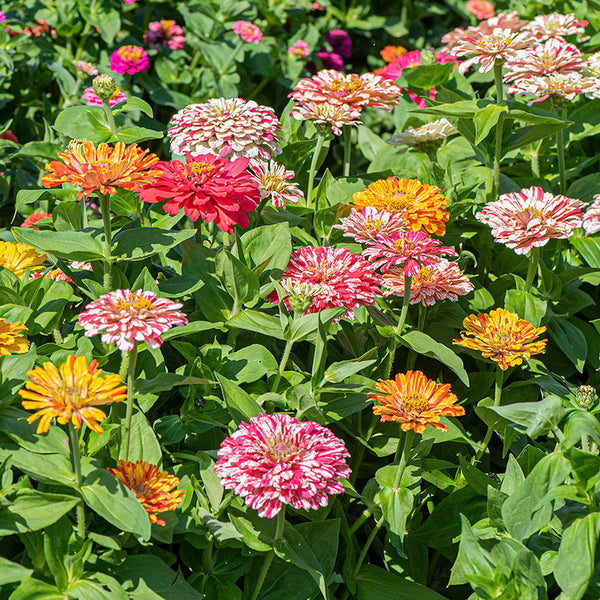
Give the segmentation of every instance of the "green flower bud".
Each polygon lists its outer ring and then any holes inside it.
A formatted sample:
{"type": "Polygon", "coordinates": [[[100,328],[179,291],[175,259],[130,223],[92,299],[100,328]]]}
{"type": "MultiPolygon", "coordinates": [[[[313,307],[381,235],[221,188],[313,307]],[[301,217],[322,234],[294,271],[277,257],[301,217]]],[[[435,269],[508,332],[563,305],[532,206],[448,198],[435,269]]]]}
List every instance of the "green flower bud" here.
{"type": "Polygon", "coordinates": [[[107,74],[103,74],[94,78],[93,83],[93,87],[94,91],[99,98],[104,101],[108,101],[111,97],[117,90],[117,85],[113,77],[107,74]]]}

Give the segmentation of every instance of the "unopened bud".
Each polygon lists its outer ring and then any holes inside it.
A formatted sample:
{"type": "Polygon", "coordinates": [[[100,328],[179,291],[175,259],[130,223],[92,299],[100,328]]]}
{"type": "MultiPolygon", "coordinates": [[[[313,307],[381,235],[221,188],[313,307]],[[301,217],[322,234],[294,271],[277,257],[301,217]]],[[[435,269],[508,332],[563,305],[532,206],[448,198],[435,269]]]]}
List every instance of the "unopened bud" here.
{"type": "Polygon", "coordinates": [[[437,63],[436,52],[431,48],[427,48],[421,51],[421,65],[432,65],[437,63]]]}
{"type": "Polygon", "coordinates": [[[593,386],[587,385],[583,385],[578,387],[576,397],[576,403],[580,408],[587,409],[592,408],[596,403],[596,390],[593,386]]]}
{"type": "Polygon", "coordinates": [[[288,300],[291,310],[295,312],[304,312],[309,308],[315,295],[321,291],[321,286],[317,284],[313,284],[306,282],[296,282],[289,278],[281,281],[281,285],[288,295],[288,300]]]}
{"type": "Polygon", "coordinates": [[[68,146],[68,150],[70,150],[79,154],[82,154],[86,140],[80,139],[74,139],[69,142],[68,146]]]}
{"type": "Polygon", "coordinates": [[[117,90],[117,86],[114,78],[107,74],[103,74],[94,78],[93,83],[93,87],[94,91],[99,98],[104,101],[108,101],[115,92],[117,90]]]}

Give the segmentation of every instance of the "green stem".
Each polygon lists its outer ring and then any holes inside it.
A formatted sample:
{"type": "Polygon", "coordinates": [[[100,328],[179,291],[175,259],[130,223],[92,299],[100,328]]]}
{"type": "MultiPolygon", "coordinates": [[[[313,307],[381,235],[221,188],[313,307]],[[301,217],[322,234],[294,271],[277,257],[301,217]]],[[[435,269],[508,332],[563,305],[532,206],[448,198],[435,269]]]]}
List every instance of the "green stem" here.
{"type": "Polygon", "coordinates": [[[276,392],[278,388],[281,379],[289,358],[294,342],[288,339],[285,346],[283,355],[281,359],[278,371],[271,390],[272,392],[276,392]]]}
{"type": "Polygon", "coordinates": [[[81,36],[79,44],[78,44],[74,58],[75,61],[79,60],[84,49],[91,29],[89,22],[86,22],[83,30],[81,36]]]}
{"type": "Polygon", "coordinates": [[[539,159],[539,154],[543,140],[541,140],[533,145],[533,150],[531,156],[531,165],[532,175],[537,178],[541,177],[539,159]]]}
{"type": "Polygon", "coordinates": [[[151,13],[151,9],[152,7],[150,2],[147,2],[145,6],[144,16],[143,21],[143,29],[145,32],[148,28],[148,25],[150,21],[151,13]]]}
{"type": "Polygon", "coordinates": [[[540,255],[540,249],[537,247],[533,247],[530,253],[528,269],[526,279],[524,290],[526,293],[530,291],[537,272],[540,255]]]}
{"type": "Polygon", "coordinates": [[[344,156],[343,173],[344,177],[349,177],[350,173],[351,161],[351,139],[352,129],[350,125],[343,125],[344,145],[344,156]]]}
{"type": "Polygon", "coordinates": [[[496,60],[493,67],[494,73],[495,84],[496,98],[496,104],[501,104],[503,101],[503,87],[502,74],[503,60],[496,60]]]}
{"type": "Polygon", "coordinates": [[[193,72],[196,67],[202,56],[202,52],[200,50],[196,50],[189,67],[188,70],[189,72],[193,72]]]}
{"type": "MultiPolygon", "coordinates": [[[[397,489],[399,485],[407,463],[408,459],[408,455],[412,447],[413,442],[414,438],[414,429],[409,429],[404,436],[404,442],[402,446],[398,467],[394,481],[393,485],[393,489],[397,489]]],[[[400,438],[398,448],[400,449],[401,440],[400,438]]]]}
{"type": "Polygon", "coordinates": [[[587,434],[583,434],[581,437],[582,450],[589,453],[590,451],[589,437],[587,434]]]}
{"type": "MultiPolygon", "coordinates": [[[[502,144],[503,126],[505,118],[505,113],[500,113],[496,128],[496,135],[494,161],[489,201],[494,201],[496,198],[500,172],[500,162],[502,150],[502,144]]],[[[501,104],[503,100],[502,66],[504,61],[500,60],[496,60],[494,64],[494,72],[496,92],[496,103],[501,104]]]]}
{"type": "MultiPolygon", "coordinates": [[[[427,309],[425,305],[419,302],[419,309],[417,329],[418,331],[422,332],[424,328],[427,309]]],[[[407,371],[412,370],[414,366],[416,361],[417,354],[411,347],[411,349],[407,358],[407,371]]]]}
{"type": "Polygon", "coordinates": [[[565,142],[564,129],[561,129],[556,132],[556,140],[558,163],[559,170],[560,188],[560,194],[562,195],[566,194],[567,187],[566,182],[565,150],[565,142]]]}
{"type": "Polygon", "coordinates": [[[104,241],[104,272],[103,285],[107,292],[110,292],[112,288],[112,264],[111,249],[112,243],[111,230],[110,197],[106,194],[100,194],[99,196],[100,208],[103,219],[105,240],[104,241]]]}
{"type": "Polygon", "coordinates": [[[361,514],[359,518],[358,518],[350,529],[349,532],[351,535],[355,533],[360,527],[372,514],[371,510],[367,508],[361,514]]]}
{"type": "Polygon", "coordinates": [[[309,172],[308,187],[306,198],[307,207],[312,207],[312,196],[317,166],[318,159],[322,149],[325,140],[325,136],[319,132],[316,145],[312,159],[309,172]]]}
{"type": "Polygon", "coordinates": [[[238,44],[231,54],[228,61],[223,67],[223,68],[218,70],[218,73],[221,77],[226,74],[229,68],[234,61],[237,55],[243,46],[245,42],[241,39],[238,44]]]}
{"type": "Polygon", "coordinates": [[[109,100],[105,99],[101,102],[103,102],[103,106],[107,119],[110,131],[113,135],[117,135],[118,131],[112,110],[110,106],[109,100]]]}
{"type": "MultiPolygon", "coordinates": [[[[377,534],[383,524],[385,519],[383,515],[382,515],[371,532],[365,543],[357,560],[354,570],[352,574],[352,579],[356,579],[365,558],[369,549],[377,534]]],[[[346,589],[343,600],[348,597],[348,589],[346,589]]]]}
{"type": "Polygon", "coordinates": [[[126,423],[123,448],[123,458],[127,463],[129,456],[130,436],[133,411],[134,391],[135,371],[137,359],[137,344],[133,348],[130,352],[130,359],[127,377],[127,400],[126,423]]]}
{"type": "MultiPolygon", "coordinates": [[[[500,405],[504,372],[502,370],[499,365],[496,371],[494,405],[492,406],[496,407],[500,405]]],[[[474,464],[478,462],[484,454],[491,439],[494,431],[493,427],[488,426],[487,432],[481,445],[475,456],[473,463],[474,464]]]]}
{"type": "Polygon", "coordinates": [[[195,237],[195,242],[201,245],[202,247],[203,243],[201,229],[201,227],[199,223],[198,226],[196,230],[194,235],[195,237]]]}
{"type": "Polygon", "coordinates": [[[401,312],[398,324],[396,328],[396,333],[397,337],[401,337],[403,333],[409,305],[410,301],[412,277],[405,274],[404,277],[404,293],[402,305],[401,312]]]}
{"type": "MultiPolygon", "coordinates": [[[[258,577],[257,583],[250,599],[251,600],[256,600],[264,583],[275,554],[274,548],[267,553],[258,577]]],[[[282,538],[285,524],[285,518],[286,506],[284,503],[277,518],[276,531],[273,542],[273,546],[282,538]]]]}
{"type": "MultiPolygon", "coordinates": [[[[68,425],[70,438],[71,452],[77,487],[81,493],[82,481],[81,457],[79,437],[71,420],[68,425]]],[[[80,500],[76,507],[76,514],[78,535],[81,539],[85,539],[86,532],[85,529],[85,516],[83,500],[80,500]]]]}
{"type": "Polygon", "coordinates": [[[82,220],[82,227],[87,229],[88,225],[87,209],[86,204],[86,197],[82,196],[80,203],[81,212],[82,220]]]}
{"type": "Polygon", "coordinates": [[[126,351],[122,351],[121,365],[120,366],[119,375],[121,382],[125,381],[130,360],[130,353],[126,351]]]}

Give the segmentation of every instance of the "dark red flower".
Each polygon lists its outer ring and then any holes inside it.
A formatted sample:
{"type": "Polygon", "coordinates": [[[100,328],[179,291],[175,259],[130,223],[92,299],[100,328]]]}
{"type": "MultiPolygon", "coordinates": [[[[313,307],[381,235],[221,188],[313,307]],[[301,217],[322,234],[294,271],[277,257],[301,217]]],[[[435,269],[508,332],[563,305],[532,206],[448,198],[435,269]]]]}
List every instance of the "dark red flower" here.
{"type": "Polygon", "coordinates": [[[0,134],[0,139],[8,140],[14,142],[14,143],[18,143],[18,138],[14,135],[10,129],[6,130],[0,134]]]}

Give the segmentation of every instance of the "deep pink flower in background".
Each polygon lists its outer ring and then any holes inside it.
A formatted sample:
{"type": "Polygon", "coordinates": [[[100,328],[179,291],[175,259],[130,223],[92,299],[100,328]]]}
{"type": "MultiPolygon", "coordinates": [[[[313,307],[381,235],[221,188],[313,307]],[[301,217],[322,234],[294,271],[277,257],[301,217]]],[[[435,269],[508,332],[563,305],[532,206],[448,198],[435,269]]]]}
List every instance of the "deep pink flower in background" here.
{"type": "Polygon", "coordinates": [[[242,98],[217,98],[208,100],[202,104],[192,104],[179,111],[172,117],[167,134],[171,139],[171,151],[176,154],[188,153],[195,155],[211,152],[224,158],[243,157],[269,159],[281,152],[278,136],[281,129],[281,125],[275,111],[270,107],[259,105],[253,101],[247,101],[242,98]]]}
{"type": "Polygon", "coordinates": [[[303,193],[296,183],[290,182],[295,176],[294,171],[286,170],[284,166],[279,164],[272,160],[266,161],[252,159],[248,167],[251,174],[258,183],[261,199],[270,198],[273,206],[279,208],[285,208],[287,202],[293,203],[297,203],[299,199],[304,197],[303,193]]]}
{"type": "Polygon", "coordinates": [[[465,4],[465,8],[471,13],[478,19],[483,20],[491,18],[494,16],[494,5],[487,0],[470,0],[465,4]]]}
{"type": "Polygon", "coordinates": [[[360,109],[344,104],[333,104],[311,101],[303,101],[296,104],[290,112],[290,115],[297,120],[310,120],[317,128],[330,129],[334,134],[338,136],[342,134],[342,128],[344,125],[357,126],[362,123],[360,120],[360,109]]]}
{"type": "Polygon", "coordinates": [[[491,227],[494,241],[504,244],[519,254],[527,254],[532,248],[546,245],[551,238],[562,239],[570,237],[574,229],[581,226],[582,222],[584,203],[578,200],[560,195],[554,195],[545,191],[540,187],[534,186],[515,193],[504,194],[496,201],[487,203],[482,210],[475,215],[477,219],[491,227]]]}
{"type": "Polygon", "coordinates": [[[320,51],[315,54],[321,61],[323,69],[332,69],[339,72],[344,72],[345,70],[343,59],[340,55],[334,52],[320,51]]]}
{"type": "Polygon", "coordinates": [[[595,195],[593,203],[586,210],[582,220],[582,225],[586,235],[592,235],[600,231],[600,195],[595,195]]]}
{"type": "Polygon", "coordinates": [[[352,209],[349,216],[340,219],[340,225],[333,225],[333,227],[344,231],[344,236],[353,238],[358,243],[367,243],[376,241],[378,235],[396,233],[407,229],[407,224],[401,213],[392,213],[369,206],[360,210],[352,209]]]}
{"type": "Polygon", "coordinates": [[[587,20],[578,20],[573,13],[564,15],[557,13],[536,16],[532,21],[527,23],[522,29],[529,32],[542,41],[552,38],[557,38],[584,33],[585,27],[589,24],[587,20]]]}
{"type": "Polygon", "coordinates": [[[248,213],[255,210],[260,199],[258,183],[246,170],[249,161],[246,157],[231,160],[219,158],[212,154],[205,154],[194,156],[187,154],[186,163],[176,160],[168,162],[159,162],[153,167],[161,172],[160,176],[151,184],[144,187],[139,192],[139,197],[142,201],[153,203],[167,200],[162,209],[170,215],[175,216],[182,210],[194,222],[200,219],[207,222],[214,222],[220,230],[233,234],[233,225],[239,225],[245,229],[249,224],[248,213]]]}
{"type": "MultiPolygon", "coordinates": [[[[82,100],[86,101],[87,105],[96,106],[101,106],[103,105],[102,101],[100,97],[96,95],[92,86],[85,89],[82,95],[82,100]]],[[[109,104],[111,108],[118,104],[127,100],[127,98],[118,88],[109,99],[109,104]]]]}
{"type": "MultiPolygon", "coordinates": [[[[421,303],[426,306],[431,306],[440,301],[448,299],[456,301],[459,296],[465,295],[474,290],[474,286],[456,263],[441,258],[429,267],[423,267],[411,278],[410,304],[421,303]]],[[[394,294],[400,296],[405,296],[405,278],[403,270],[394,267],[388,270],[383,276],[384,295],[394,294]]]]}
{"type": "Polygon", "coordinates": [[[92,77],[97,76],[99,72],[97,68],[91,63],[81,60],[77,60],[72,63],[82,72],[92,77]]]}
{"type": "Polygon", "coordinates": [[[144,34],[143,38],[145,44],[154,49],[161,49],[162,46],[166,46],[173,50],[178,50],[184,47],[186,41],[182,27],[177,24],[174,20],[162,20],[148,23],[148,29],[144,34]]]}
{"type": "Polygon", "coordinates": [[[342,440],[336,437],[329,429],[311,421],[302,422],[284,413],[274,415],[262,414],[251,418],[250,423],[242,422],[234,433],[223,441],[218,452],[219,458],[215,465],[214,471],[222,480],[223,487],[244,498],[246,504],[257,511],[260,517],[272,518],[278,514],[284,504],[300,509],[318,509],[328,504],[328,495],[343,493],[344,488],[339,480],[349,476],[350,470],[345,461],[350,456],[342,440]]]}
{"type": "MultiPolygon", "coordinates": [[[[366,305],[375,304],[375,297],[381,296],[380,286],[381,282],[379,275],[375,273],[373,266],[357,254],[353,254],[347,248],[319,247],[305,247],[292,252],[289,262],[281,279],[289,279],[300,283],[304,282],[320,286],[318,292],[312,299],[310,306],[305,310],[304,314],[319,312],[328,308],[347,307],[344,317],[354,321],[353,309],[366,305]]],[[[280,302],[275,291],[268,298],[274,303],[280,302]]],[[[287,296],[284,300],[287,308],[291,309],[287,296]]]]}
{"type": "Polygon", "coordinates": [[[536,99],[530,102],[530,104],[536,104],[553,97],[571,101],[581,94],[591,98],[596,98],[600,97],[600,80],[596,77],[586,77],[577,72],[570,72],[566,73],[556,73],[546,76],[537,76],[526,79],[518,80],[508,89],[508,93],[512,94],[529,96],[536,99]]]}
{"type": "Polygon", "coordinates": [[[303,40],[298,40],[288,48],[288,53],[292,54],[300,58],[308,57],[309,51],[308,44],[303,40]]]}
{"type": "Polygon", "coordinates": [[[325,34],[325,40],[331,47],[333,52],[343,57],[347,58],[351,57],[352,41],[349,35],[344,31],[340,29],[335,29],[325,34]]]}
{"type": "Polygon", "coordinates": [[[131,351],[137,342],[144,342],[149,348],[158,348],[162,343],[161,335],[173,327],[188,324],[188,319],[180,310],[183,305],[164,298],[159,298],[154,292],[138,290],[134,292],[127,289],[119,289],[101,296],[96,300],[87,305],[85,311],[78,316],[78,322],[83,327],[86,338],[101,335],[102,343],[115,343],[120,350],[131,351]]]}
{"type": "Polygon", "coordinates": [[[126,5],[130,5],[135,3],[137,1],[135,0],[123,0],[124,4],[126,5]]]}
{"type": "Polygon", "coordinates": [[[430,237],[423,231],[404,231],[387,235],[380,235],[375,242],[370,242],[363,252],[363,256],[372,261],[375,268],[380,268],[383,273],[396,266],[400,266],[405,276],[415,276],[422,267],[433,267],[442,255],[453,256],[457,254],[453,247],[442,246],[440,241],[430,237]]]}
{"type": "Polygon", "coordinates": [[[6,21],[6,17],[4,11],[1,11],[0,9],[0,23],[6,21]]]}
{"type": "Polygon", "coordinates": [[[241,39],[249,43],[257,44],[261,41],[263,34],[259,27],[250,22],[240,20],[233,24],[232,29],[235,33],[239,35],[241,39]]]}
{"type": "Polygon", "coordinates": [[[126,73],[133,74],[140,72],[145,72],[149,69],[150,63],[149,58],[145,50],[141,46],[127,45],[121,47],[110,55],[110,70],[117,73],[122,74],[126,73]]]}
{"type": "Polygon", "coordinates": [[[325,9],[319,2],[315,1],[314,0],[311,4],[311,11],[325,11],[325,9]]]}

